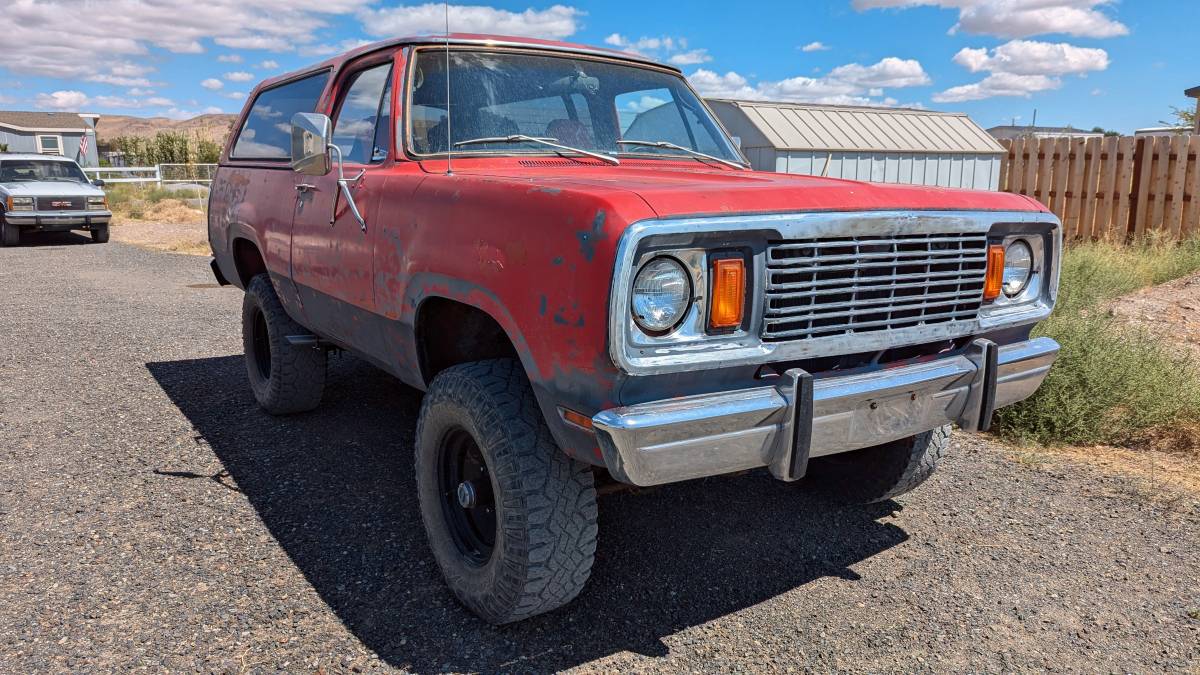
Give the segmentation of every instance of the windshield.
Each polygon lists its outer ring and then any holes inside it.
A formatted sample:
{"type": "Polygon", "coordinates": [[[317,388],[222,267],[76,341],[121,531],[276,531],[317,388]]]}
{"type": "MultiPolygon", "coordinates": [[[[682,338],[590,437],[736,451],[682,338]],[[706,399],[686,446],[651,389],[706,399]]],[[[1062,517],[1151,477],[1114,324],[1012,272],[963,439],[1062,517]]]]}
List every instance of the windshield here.
{"type": "Polygon", "coordinates": [[[85,183],[89,181],[77,164],[67,161],[41,160],[2,160],[0,164],[0,182],[64,181],[62,180],[85,183]]]}
{"type": "MultiPolygon", "coordinates": [[[[627,145],[620,141],[666,142],[712,156],[741,163],[741,157],[682,78],[667,72],[599,60],[519,53],[455,50],[451,52],[451,97],[453,116],[450,122],[451,143],[520,135],[551,140],[566,146],[614,155],[693,157],[675,148],[627,145]]],[[[431,49],[418,51],[411,82],[409,126],[410,149],[420,155],[444,153],[447,147],[446,52],[431,49]]],[[[544,154],[556,152],[544,144],[529,141],[468,144],[454,149],[455,154],[544,154]]]]}

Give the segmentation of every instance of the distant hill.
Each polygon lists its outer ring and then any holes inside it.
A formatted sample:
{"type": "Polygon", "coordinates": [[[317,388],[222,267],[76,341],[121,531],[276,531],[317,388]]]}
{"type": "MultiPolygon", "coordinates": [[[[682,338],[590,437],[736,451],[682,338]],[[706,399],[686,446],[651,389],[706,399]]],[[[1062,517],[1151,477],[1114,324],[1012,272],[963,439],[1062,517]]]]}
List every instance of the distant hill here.
{"type": "Polygon", "coordinates": [[[197,135],[201,138],[223,144],[232,126],[236,120],[236,115],[228,114],[207,114],[185,120],[178,120],[162,117],[145,118],[119,115],[104,115],[100,118],[97,128],[98,142],[103,144],[106,140],[122,136],[153,137],[161,131],[181,132],[190,136],[197,135]]]}

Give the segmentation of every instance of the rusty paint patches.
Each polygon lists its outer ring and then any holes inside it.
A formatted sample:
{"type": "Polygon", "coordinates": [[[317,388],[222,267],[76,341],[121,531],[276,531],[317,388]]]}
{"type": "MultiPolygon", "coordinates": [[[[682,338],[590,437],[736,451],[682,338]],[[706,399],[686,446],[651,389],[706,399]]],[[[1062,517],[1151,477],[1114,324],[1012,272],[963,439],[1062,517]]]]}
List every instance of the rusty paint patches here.
{"type": "Polygon", "coordinates": [[[595,250],[596,242],[604,238],[606,234],[604,227],[607,215],[605,210],[600,209],[597,213],[594,219],[590,230],[584,230],[577,233],[577,237],[580,243],[580,250],[586,261],[591,262],[595,255],[595,250]]]}
{"type": "Polygon", "coordinates": [[[539,315],[544,316],[547,310],[547,297],[541,294],[539,302],[539,315]]]}

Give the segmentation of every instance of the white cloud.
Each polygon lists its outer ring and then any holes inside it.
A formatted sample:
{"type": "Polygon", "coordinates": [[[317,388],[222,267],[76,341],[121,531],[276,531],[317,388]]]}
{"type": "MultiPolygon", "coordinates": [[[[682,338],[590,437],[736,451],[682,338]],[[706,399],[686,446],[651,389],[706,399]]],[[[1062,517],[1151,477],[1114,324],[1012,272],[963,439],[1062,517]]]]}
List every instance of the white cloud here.
{"type": "Polygon", "coordinates": [[[203,11],[196,11],[194,0],[107,0],[99,11],[90,0],[6,0],[4,7],[4,29],[0,31],[0,53],[4,54],[3,68],[15,74],[93,81],[121,86],[146,86],[142,81],[153,68],[135,65],[136,74],[123,67],[135,60],[146,60],[154,48],[175,53],[201,53],[206,40],[231,46],[244,45],[248,48],[274,48],[287,51],[315,41],[315,32],[327,26],[330,18],[359,11],[372,0],[206,0],[203,11]],[[61,18],[65,16],[87,17],[64,30],[61,18]]]}
{"type": "Polygon", "coordinates": [[[973,72],[1002,72],[1023,75],[1051,75],[1084,74],[1088,72],[1105,70],[1109,64],[1108,53],[1102,49],[1077,47],[1066,43],[1055,44],[1035,41],[1014,40],[990,50],[964,48],[955,55],[954,62],[973,72]]]}
{"type": "Polygon", "coordinates": [[[263,61],[256,66],[257,68],[267,70],[276,70],[280,68],[280,65],[277,61],[268,59],[263,61]]]}
{"type": "Polygon", "coordinates": [[[136,97],[143,97],[152,95],[156,92],[153,89],[135,88],[128,89],[127,94],[136,97]]]}
{"type": "Polygon", "coordinates": [[[224,84],[221,80],[214,78],[207,78],[199,84],[204,88],[213,91],[223,88],[224,84]]]}
{"type": "Polygon", "coordinates": [[[221,108],[214,106],[210,106],[200,110],[192,110],[173,108],[166,110],[163,114],[167,117],[174,119],[190,119],[205,114],[220,114],[224,112],[221,108]]]}
{"type": "MultiPolygon", "coordinates": [[[[486,6],[450,5],[449,10],[450,31],[461,33],[487,33],[553,39],[562,39],[577,33],[584,12],[574,7],[555,5],[543,10],[528,9],[517,12],[486,6]]],[[[363,9],[358,12],[364,31],[374,36],[388,36],[439,33],[445,32],[445,6],[440,3],[427,3],[419,5],[389,7],[377,9],[363,9]]]]}
{"type": "Polygon", "coordinates": [[[1016,96],[1029,98],[1033,93],[1058,89],[1063,85],[1061,79],[1042,75],[1022,75],[1001,72],[990,75],[977,83],[953,87],[932,96],[932,100],[939,103],[971,101],[1000,96],[1016,96]]]}
{"type": "Polygon", "coordinates": [[[240,71],[236,71],[232,72],[224,73],[224,79],[231,82],[246,82],[255,80],[256,76],[250,72],[240,71]]]}
{"type": "Polygon", "coordinates": [[[675,54],[669,57],[668,62],[675,65],[695,65],[712,61],[712,57],[708,54],[706,49],[695,49],[675,54]]]}
{"type": "Polygon", "coordinates": [[[706,69],[700,69],[690,75],[689,80],[701,94],[712,97],[757,100],[770,100],[848,105],[895,105],[896,99],[885,96],[884,88],[904,88],[929,84],[929,78],[918,61],[888,57],[872,65],[849,64],[836,68],[824,77],[799,76],[777,81],[762,81],[752,85],[747,78],[736,72],[728,72],[723,75],[706,69]]]}
{"type": "Polygon", "coordinates": [[[807,52],[826,51],[832,48],[820,41],[813,41],[799,48],[802,52],[807,52]]]}
{"type": "Polygon", "coordinates": [[[1124,35],[1129,32],[1125,25],[1108,16],[1099,9],[1114,4],[1114,0],[853,0],[853,7],[859,11],[892,8],[902,9],[920,6],[931,6],[958,10],[959,22],[950,30],[992,35],[1008,39],[1058,33],[1082,37],[1104,38],[1124,35]]]}
{"type": "Polygon", "coordinates": [[[929,85],[931,80],[917,60],[887,57],[869,67],[854,63],[840,66],[831,71],[830,78],[847,82],[866,87],[879,87],[898,88],[929,85]]]}
{"type": "Polygon", "coordinates": [[[1017,96],[1028,97],[1037,92],[1059,89],[1063,83],[1060,76],[1074,74],[1084,76],[1089,72],[1105,70],[1109,64],[1108,54],[1103,49],[1083,48],[1064,43],[1056,44],[1016,39],[990,50],[965,48],[959,51],[952,60],[972,72],[990,72],[985,79],[977,83],[953,87],[932,97],[936,102],[954,102],[985,99],[996,96],[1017,96]]]}
{"type": "Polygon", "coordinates": [[[225,63],[240,63],[244,60],[242,56],[238,54],[222,54],[217,57],[217,61],[225,63]]]}
{"type": "Polygon", "coordinates": [[[370,41],[359,39],[348,39],[335,44],[320,44],[303,47],[299,50],[301,54],[308,56],[329,56],[346,52],[371,43],[370,41]]]}
{"type": "Polygon", "coordinates": [[[40,108],[50,108],[58,110],[80,110],[88,105],[89,99],[85,93],[75,90],[61,90],[50,93],[41,93],[36,96],[36,105],[40,108]]]}
{"type": "Polygon", "coordinates": [[[246,93],[242,92],[230,92],[224,95],[226,98],[234,100],[241,100],[246,97],[246,93]]]}

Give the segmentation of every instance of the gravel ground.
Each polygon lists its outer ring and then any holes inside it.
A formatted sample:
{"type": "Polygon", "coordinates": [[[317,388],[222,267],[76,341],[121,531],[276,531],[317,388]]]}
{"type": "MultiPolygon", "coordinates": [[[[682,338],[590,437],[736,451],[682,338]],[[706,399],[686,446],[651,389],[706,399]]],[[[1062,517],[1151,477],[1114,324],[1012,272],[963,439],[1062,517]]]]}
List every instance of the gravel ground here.
{"type": "Polygon", "coordinates": [[[837,671],[1198,671],[1200,664],[1200,506],[1192,496],[1158,499],[1143,483],[1063,459],[1026,461],[985,439],[960,436],[938,475],[914,494],[875,507],[835,510],[796,488],[754,473],[602,497],[601,536],[594,576],[581,598],[563,610],[506,628],[491,629],[460,608],[443,585],[423,541],[413,489],[410,446],[420,395],[352,358],[335,359],[323,409],[287,420],[267,417],[254,407],[240,359],[237,291],[213,287],[203,258],[148,251],[121,244],[85,245],[73,235],[0,251],[0,634],[0,672],[152,670],[243,671],[544,671],[557,669],[663,671],[794,670],[837,671]]]}

